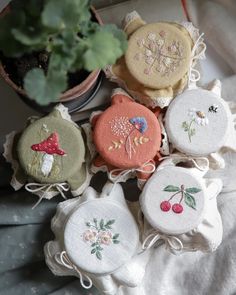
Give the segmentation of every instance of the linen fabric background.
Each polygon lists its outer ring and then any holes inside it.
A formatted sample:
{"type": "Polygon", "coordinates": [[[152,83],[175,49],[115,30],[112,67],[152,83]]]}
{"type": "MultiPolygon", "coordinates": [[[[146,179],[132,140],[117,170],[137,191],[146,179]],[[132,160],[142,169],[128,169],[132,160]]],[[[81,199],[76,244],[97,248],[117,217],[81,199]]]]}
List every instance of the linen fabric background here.
{"type": "MultiPolygon", "coordinates": [[[[33,294],[46,295],[96,295],[100,293],[94,288],[87,290],[82,289],[78,279],[71,277],[55,277],[46,266],[44,261],[43,248],[44,244],[53,238],[50,228],[50,220],[55,213],[57,203],[63,199],[59,196],[52,200],[42,202],[35,210],[31,210],[32,205],[35,201],[35,197],[24,191],[14,192],[8,185],[10,178],[10,168],[1,158],[0,163],[0,250],[0,295],[29,295],[33,294]]],[[[235,180],[236,168],[236,154],[228,153],[224,155],[226,162],[226,169],[211,173],[211,177],[220,176],[224,183],[223,191],[218,198],[218,207],[222,216],[224,232],[222,245],[212,254],[204,254],[199,252],[183,254],[179,256],[175,256],[167,251],[164,246],[155,250],[147,266],[144,280],[140,288],[121,288],[117,295],[231,295],[236,294],[236,221],[235,217],[236,203],[236,184],[235,180]]],[[[223,80],[223,97],[227,100],[235,100],[236,86],[236,4],[234,0],[198,1],[187,1],[190,14],[195,26],[200,26],[200,30],[205,32],[205,38],[230,67],[235,74],[223,80]]],[[[127,199],[132,199],[140,194],[135,185],[130,181],[124,185],[127,199]]],[[[92,181],[92,185],[101,191],[102,186],[105,182],[104,174],[100,173],[92,181]]]]}

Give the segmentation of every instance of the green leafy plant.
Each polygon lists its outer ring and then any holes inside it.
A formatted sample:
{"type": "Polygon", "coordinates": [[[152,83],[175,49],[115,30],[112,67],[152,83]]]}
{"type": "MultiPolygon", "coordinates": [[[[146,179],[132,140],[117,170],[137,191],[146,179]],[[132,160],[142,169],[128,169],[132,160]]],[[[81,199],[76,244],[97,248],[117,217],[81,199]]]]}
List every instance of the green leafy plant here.
{"type": "Polygon", "coordinates": [[[20,57],[25,54],[46,50],[49,56],[48,66],[46,71],[40,68],[34,68],[28,71],[24,79],[24,88],[28,96],[37,101],[40,105],[45,105],[52,101],[57,101],[61,93],[67,89],[67,77],[68,73],[75,72],[82,68],[88,71],[92,71],[96,69],[102,68],[108,64],[113,64],[124,52],[127,46],[126,35],[114,25],[105,25],[101,26],[97,23],[91,20],[90,5],[89,0],[12,0],[10,8],[10,12],[0,19],[0,49],[6,57],[20,57]]]}

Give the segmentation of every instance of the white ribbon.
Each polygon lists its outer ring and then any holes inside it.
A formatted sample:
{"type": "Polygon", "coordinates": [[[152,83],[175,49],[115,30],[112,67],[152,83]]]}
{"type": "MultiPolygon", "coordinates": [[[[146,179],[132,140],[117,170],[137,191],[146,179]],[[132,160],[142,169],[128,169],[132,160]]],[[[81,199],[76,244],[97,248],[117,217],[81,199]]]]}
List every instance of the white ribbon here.
{"type": "Polygon", "coordinates": [[[181,241],[181,240],[174,236],[167,235],[161,234],[157,232],[154,232],[147,236],[142,245],[143,252],[153,247],[158,241],[163,240],[166,246],[173,254],[177,254],[177,253],[182,251],[183,249],[183,245],[181,241]]]}
{"type": "Polygon", "coordinates": [[[198,170],[203,171],[207,171],[209,168],[209,162],[208,158],[204,157],[193,157],[185,155],[171,154],[171,155],[163,157],[162,156],[159,160],[161,161],[167,159],[173,159],[186,160],[191,161],[198,170]],[[204,168],[200,166],[197,162],[197,160],[201,160],[205,161],[206,165],[204,168]]]}
{"type": "Polygon", "coordinates": [[[200,78],[200,73],[198,70],[194,69],[193,65],[195,61],[195,60],[199,59],[206,49],[206,46],[202,38],[204,34],[203,32],[198,38],[195,43],[192,49],[191,54],[191,62],[188,74],[188,84],[189,86],[190,82],[197,82],[200,78]]]}
{"type": "Polygon", "coordinates": [[[83,288],[88,289],[90,289],[91,288],[93,284],[91,279],[88,275],[84,274],[71,262],[66,253],[66,251],[62,251],[61,253],[56,253],[54,257],[57,263],[71,270],[74,270],[78,276],[80,280],[80,282],[83,288]],[[84,280],[88,281],[88,284],[86,284],[85,285],[84,280]]]}
{"type": "Polygon", "coordinates": [[[69,191],[70,187],[68,183],[64,182],[64,183],[43,184],[37,183],[29,183],[25,185],[25,189],[30,192],[33,193],[42,193],[42,194],[39,198],[39,199],[36,203],[32,208],[33,209],[41,202],[44,197],[50,190],[55,189],[61,194],[64,199],[66,199],[66,197],[64,193],[65,192],[69,191]]]}
{"type": "Polygon", "coordinates": [[[156,168],[154,164],[150,162],[147,162],[140,167],[141,168],[125,169],[127,170],[119,169],[114,169],[109,172],[108,176],[110,180],[114,183],[116,183],[130,173],[139,172],[148,174],[152,174],[155,170],[156,168]],[[152,168],[149,170],[145,170],[143,169],[147,167],[148,167],[152,168]],[[118,175],[117,173],[118,171],[118,175]]]}

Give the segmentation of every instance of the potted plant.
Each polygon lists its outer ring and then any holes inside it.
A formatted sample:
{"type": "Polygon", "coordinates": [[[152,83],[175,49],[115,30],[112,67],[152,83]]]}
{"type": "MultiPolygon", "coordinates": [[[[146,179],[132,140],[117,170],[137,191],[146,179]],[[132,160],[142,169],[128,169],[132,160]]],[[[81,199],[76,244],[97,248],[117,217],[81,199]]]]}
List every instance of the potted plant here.
{"type": "Polygon", "coordinates": [[[126,38],[124,33],[114,25],[101,25],[101,21],[96,12],[90,5],[89,0],[13,0],[7,10],[0,19],[0,46],[1,56],[0,73],[8,84],[19,94],[34,100],[40,105],[46,105],[52,102],[64,101],[80,97],[80,95],[89,90],[94,84],[98,76],[99,72],[105,65],[114,63],[123,53],[127,46],[126,38]]]}

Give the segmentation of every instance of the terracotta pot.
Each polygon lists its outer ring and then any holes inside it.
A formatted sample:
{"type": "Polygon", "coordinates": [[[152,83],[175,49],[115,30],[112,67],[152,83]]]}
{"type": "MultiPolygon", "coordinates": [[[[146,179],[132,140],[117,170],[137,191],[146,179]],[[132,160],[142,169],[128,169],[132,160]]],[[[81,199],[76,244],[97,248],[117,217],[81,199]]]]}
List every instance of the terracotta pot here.
{"type": "MultiPolygon", "coordinates": [[[[89,74],[83,82],[76,86],[64,92],[60,97],[60,102],[67,102],[76,99],[80,100],[78,99],[82,98],[83,102],[81,102],[84,106],[84,100],[87,95],[89,100],[91,95],[91,91],[98,88],[96,87],[99,74],[100,74],[101,70],[94,70],[89,74]],[[88,95],[85,94],[88,93],[88,95]]],[[[20,87],[11,80],[8,74],[5,70],[4,66],[0,61],[0,74],[9,86],[13,88],[21,97],[24,97],[24,101],[28,102],[27,101],[29,98],[26,93],[24,89],[20,87]]],[[[94,17],[101,26],[103,23],[99,15],[93,6],[90,7],[92,13],[94,17]]],[[[0,14],[0,16],[4,16],[7,13],[9,13],[9,6],[7,6],[0,14]]],[[[78,103],[79,105],[79,100],[78,103]]]]}

